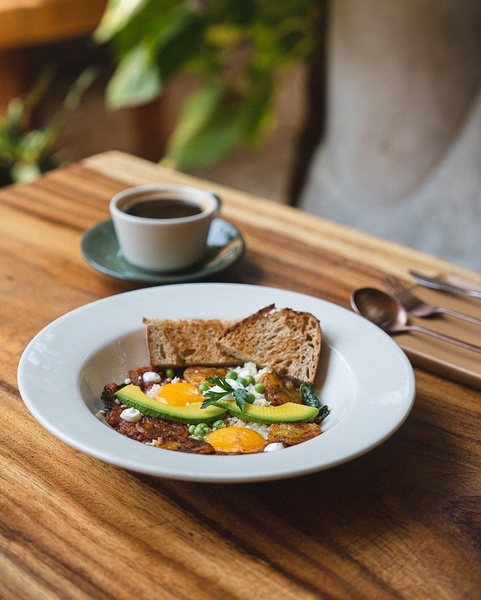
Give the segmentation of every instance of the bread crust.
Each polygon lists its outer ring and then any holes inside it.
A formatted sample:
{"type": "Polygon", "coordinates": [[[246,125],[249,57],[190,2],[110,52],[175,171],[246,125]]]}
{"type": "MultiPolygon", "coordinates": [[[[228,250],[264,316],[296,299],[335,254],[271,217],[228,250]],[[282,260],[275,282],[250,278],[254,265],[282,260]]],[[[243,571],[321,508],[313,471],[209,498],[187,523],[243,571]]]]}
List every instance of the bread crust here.
{"type": "Polygon", "coordinates": [[[322,339],[322,334],[320,324],[317,318],[309,312],[297,311],[290,308],[276,309],[275,305],[271,304],[227,328],[220,339],[220,346],[224,352],[232,354],[242,361],[253,361],[260,367],[268,367],[279,374],[290,377],[298,381],[305,381],[314,383],[320,355],[322,339]]]}

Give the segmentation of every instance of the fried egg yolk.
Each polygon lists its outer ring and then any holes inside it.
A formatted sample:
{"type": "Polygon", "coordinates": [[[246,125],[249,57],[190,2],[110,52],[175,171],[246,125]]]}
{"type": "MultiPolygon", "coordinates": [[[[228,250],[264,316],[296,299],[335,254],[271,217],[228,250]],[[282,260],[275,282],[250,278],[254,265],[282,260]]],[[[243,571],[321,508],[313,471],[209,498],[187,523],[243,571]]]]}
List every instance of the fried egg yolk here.
{"type": "Polygon", "coordinates": [[[193,403],[202,401],[202,395],[196,386],[186,382],[172,382],[164,385],[155,393],[154,398],[161,403],[178,406],[182,406],[193,403]]]}
{"type": "Polygon", "coordinates": [[[266,440],[257,432],[249,428],[243,427],[224,427],[213,431],[204,438],[209,444],[213,446],[216,451],[227,453],[247,453],[262,452],[266,445],[266,440]]]}

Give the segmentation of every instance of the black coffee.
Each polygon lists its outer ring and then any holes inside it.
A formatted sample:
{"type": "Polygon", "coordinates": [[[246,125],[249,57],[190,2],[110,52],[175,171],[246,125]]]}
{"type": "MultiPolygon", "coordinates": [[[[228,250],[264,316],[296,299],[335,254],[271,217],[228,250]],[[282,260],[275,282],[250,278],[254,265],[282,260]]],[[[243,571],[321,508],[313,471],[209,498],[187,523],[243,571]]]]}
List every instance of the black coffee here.
{"type": "Polygon", "coordinates": [[[124,212],[131,215],[145,218],[164,219],[172,219],[193,216],[201,213],[202,209],[195,203],[184,200],[162,199],[149,199],[138,201],[126,206],[124,212]]]}

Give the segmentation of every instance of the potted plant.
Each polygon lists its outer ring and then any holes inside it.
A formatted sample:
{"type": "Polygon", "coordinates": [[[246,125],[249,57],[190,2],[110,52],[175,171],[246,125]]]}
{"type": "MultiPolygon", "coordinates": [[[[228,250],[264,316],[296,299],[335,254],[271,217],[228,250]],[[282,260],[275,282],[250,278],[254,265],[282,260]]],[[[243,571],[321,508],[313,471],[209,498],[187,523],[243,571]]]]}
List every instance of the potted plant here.
{"type": "Polygon", "coordinates": [[[94,35],[96,42],[110,45],[116,68],[105,93],[109,107],[118,108],[147,103],[159,97],[173,78],[181,73],[195,73],[200,84],[184,101],[178,122],[167,146],[165,159],[176,168],[200,167],[215,163],[241,142],[255,147],[274,122],[274,103],[281,75],[296,65],[311,58],[319,42],[319,24],[324,2],[319,0],[283,0],[277,3],[259,0],[110,0],[100,24],[94,35]]]}
{"type": "Polygon", "coordinates": [[[23,97],[13,98],[9,103],[4,114],[0,116],[0,187],[13,183],[27,183],[37,178],[40,174],[57,166],[54,156],[54,145],[60,132],[73,112],[77,107],[85,90],[89,87],[96,75],[96,68],[90,67],[83,71],[69,89],[60,107],[48,123],[42,127],[31,127],[33,113],[44,98],[54,78],[54,72],[50,69],[45,69],[30,91],[23,97]]]}

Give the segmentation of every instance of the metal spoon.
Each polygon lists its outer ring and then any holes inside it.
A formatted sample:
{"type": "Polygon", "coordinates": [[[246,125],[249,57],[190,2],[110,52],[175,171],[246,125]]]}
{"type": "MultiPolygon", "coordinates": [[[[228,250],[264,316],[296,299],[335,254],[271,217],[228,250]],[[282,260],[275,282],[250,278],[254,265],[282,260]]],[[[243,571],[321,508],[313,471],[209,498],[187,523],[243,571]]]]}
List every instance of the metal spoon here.
{"type": "Polygon", "coordinates": [[[426,334],[446,342],[452,343],[466,349],[481,353],[481,347],[471,344],[425,328],[413,325],[407,325],[408,318],[405,309],[390,296],[382,291],[374,288],[362,288],[355,291],[351,294],[351,305],[355,312],[366,318],[388,333],[393,334],[412,331],[426,334]]]}

